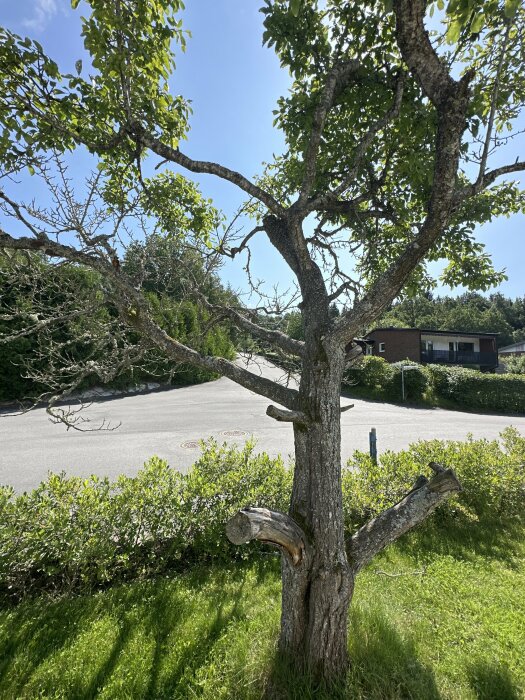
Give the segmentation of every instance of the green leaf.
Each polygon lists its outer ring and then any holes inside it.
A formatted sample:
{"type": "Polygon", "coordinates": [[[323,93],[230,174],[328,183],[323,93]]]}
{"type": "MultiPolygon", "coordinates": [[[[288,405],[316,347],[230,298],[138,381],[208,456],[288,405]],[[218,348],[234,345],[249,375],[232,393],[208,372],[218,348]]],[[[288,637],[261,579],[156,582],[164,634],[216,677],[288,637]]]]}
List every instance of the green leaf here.
{"type": "Polygon", "coordinates": [[[453,44],[457,42],[460,36],[462,26],[461,22],[457,20],[453,20],[450,24],[447,31],[446,36],[446,40],[448,44],[453,44]]]}
{"type": "Polygon", "coordinates": [[[520,0],[505,0],[504,13],[508,19],[512,19],[516,13],[520,3],[520,0]]]}
{"type": "Polygon", "coordinates": [[[479,33],[485,24],[485,15],[481,12],[474,17],[470,29],[471,33],[475,34],[479,33]]]}
{"type": "Polygon", "coordinates": [[[299,14],[301,2],[301,0],[291,0],[290,3],[290,9],[293,16],[297,17],[299,14]]]}
{"type": "Polygon", "coordinates": [[[76,9],[78,7],[80,0],[71,0],[71,5],[72,9],[76,9]]]}

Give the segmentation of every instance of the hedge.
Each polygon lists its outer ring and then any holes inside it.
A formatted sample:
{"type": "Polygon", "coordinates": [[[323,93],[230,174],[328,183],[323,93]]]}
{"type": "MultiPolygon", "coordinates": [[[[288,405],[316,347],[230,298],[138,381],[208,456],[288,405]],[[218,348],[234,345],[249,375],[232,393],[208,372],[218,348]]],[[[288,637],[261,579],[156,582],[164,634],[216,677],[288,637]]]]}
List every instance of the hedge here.
{"type": "Polygon", "coordinates": [[[487,410],[496,410],[511,411],[519,413],[525,412],[525,379],[522,375],[504,374],[490,374],[459,367],[444,367],[440,365],[428,365],[426,369],[428,373],[430,387],[437,396],[448,399],[468,408],[479,408],[487,410]]]}
{"type": "MultiPolygon", "coordinates": [[[[205,444],[201,457],[187,474],[181,474],[157,457],[150,459],[136,477],[121,476],[114,482],[93,476],[88,479],[52,474],[34,491],[16,497],[11,487],[0,487],[0,594],[14,600],[40,591],[65,592],[90,590],[123,580],[161,574],[202,561],[244,558],[260,553],[260,544],[254,543],[241,547],[231,546],[224,534],[225,523],[239,509],[252,504],[286,512],[291,492],[292,474],[281,459],[255,453],[253,443],[249,442],[241,449],[211,442],[205,444]]],[[[523,512],[525,487],[524,473],[525,439],[511,428],[502,433],[502,441],[421,442],[400,453],[385,452],[376,466],[365,453],[356,453],[343,474],[345,522],[348,534],[385,508],[393,504],[411,488],[417,474],[428,472],[428,462],[433,459],[455,469],[465,491],[458,498],[449,499],[439,510],[456,519],[461,508],[477,518],[497,518],[523,512]]]]}
{"type": "Polygon", "coordinates": [[[119,580],[160,573],[181,565],[185,566],[198,560],[248,555],[251,548],[234,548],[224,536],[224,525],[227,519],[239,509],[250,504],[286,511],[291,485],[291,475],[280,458],[272,459],[265,454],[255,454],[252,441],[239,449],[209,441],[200,457],[186,476],[170,468],[166,461],[153,456],[135,477],[120,476],[115,482],[94,476],[87,479],[52,473],[36,490],[16,497],[11,487],[0,487],[0,592],[16,598],[40,588],[48,590],[84,590],[119,580]]]}
{"type": "MultiPolygon", "coordinates": [[[[443,365],[420,365],[416,368],[405,373],[405,382],[406,398],[410,400],[420,400],[424,398],[433,403],[442,399],[453,402],[459,406],[467,408],[518,413],[525,413],[525,376],[516,374],[490,374],[467,368],[443,365]]],[[[415,364],[408,360],[390,365],[381,357],[369,356],[347,370],[344,382],[349,388],[356,386],[364,388],[371,397],[396,401],[401,399],[401,368],[403,364],[415,364]]]]}
{"type": "MultiPolygon", "coordinates": [[[[402,399],[402,366],[408,364],[414,367],[414,362],[409,360],[391,364],[385,361],[382,357],[372,356],[366,356],[358,363],[347,370],[344,381],[347,386],[358,386],[365,387],[373,397],[390,399],[396,401],[402,399]]],[[[428,387],[428,378],[423,365],[416,368],[406,372],[404,377],[405,389],[405,397],[410,400],[421,400],[428,387]]]]}

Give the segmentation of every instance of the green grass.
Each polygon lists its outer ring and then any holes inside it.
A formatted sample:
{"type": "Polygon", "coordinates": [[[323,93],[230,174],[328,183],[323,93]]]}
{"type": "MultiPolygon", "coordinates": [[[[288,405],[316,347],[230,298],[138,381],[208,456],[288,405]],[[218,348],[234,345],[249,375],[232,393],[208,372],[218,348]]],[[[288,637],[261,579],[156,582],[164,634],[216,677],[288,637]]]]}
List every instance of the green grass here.
{"type": "Polygon", "coordinates": [[[514,700],[525,697],[525,544],[523,528],[514,522],[484,527],[469,522],[460,528],[440,527],[436,523],[383,554],[358,578],[350,622],[350,645],[353,664],[345,688],[317,689],[305,678],[292,677],[274,658],[279,622],[280,590],[278,558],[262,555],[261,563],[199,568],[182,575],[122,585],[93,595],[61,599],[39,598],[0,610],[0,698],[17,700],[39,698],[100,699],[176,698],[240,699],[270,697],[310,699],[440,699],[514,700]]]}

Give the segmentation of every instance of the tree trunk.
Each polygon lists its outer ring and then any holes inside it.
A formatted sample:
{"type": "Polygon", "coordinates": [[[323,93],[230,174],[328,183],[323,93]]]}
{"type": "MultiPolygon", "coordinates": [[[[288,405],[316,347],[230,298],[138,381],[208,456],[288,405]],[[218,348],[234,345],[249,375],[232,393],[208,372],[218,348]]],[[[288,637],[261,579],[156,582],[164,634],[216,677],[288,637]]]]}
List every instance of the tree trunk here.
{"type": "Polygon", "coordinates": [[[293,420],[294,426],[296,464],[289,515],[260,508],[245,508],[232,517],[225,528],[229,539],[237,545],[256,539],[272,543],[282,549],[282,606],[280,652],[298,671],[305,670],[319,679],[332,681],[343,675],[347,669],[347,620],[356,574],[378,553],[421,522],[442,502],[462,488],[453,471],[433,462],[428,465],[435,475],[430,479],[420,474],[411,490],[395,504],[365,524],[345,543],[341,481],[340,446],[340,385],[344,364],[343,353],[333,349],[326,353],[318,343],[316,358],[304,357],[297,410],[289,411],[269,407],[268,413],[278,420],[293,420]]]}
{"type": "Polygon", "coordinates": [[[318,357],[312,358],[304,357],[300,388],[301,409],[311,420],[305,425],[295,423],[294,430],[296,461],[290,515],[303,529],[308,543],[300,565],[294,565],[289,557],[282,557],[282,608],[280,650],[298,667],[307,668],[316,675],[331,678],[344,673],[347,667],[347,628],[348,610],[353,590],[353,577],[348,563],[345,549],[341,483],[340,416],[340,387],[344,364],[343,351],[334,351],[333,356],[327,357],[318,345],[318,357]]]}

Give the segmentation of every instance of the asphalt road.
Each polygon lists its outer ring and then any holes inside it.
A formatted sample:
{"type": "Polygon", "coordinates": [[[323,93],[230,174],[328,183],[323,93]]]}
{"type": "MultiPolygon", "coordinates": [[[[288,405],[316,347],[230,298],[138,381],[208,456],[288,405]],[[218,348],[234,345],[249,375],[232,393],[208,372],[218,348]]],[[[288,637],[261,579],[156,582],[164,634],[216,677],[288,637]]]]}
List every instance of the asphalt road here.
{"type": "MultiPolygon", "coordinates": [[[[92,404],[84,413],[94,428],[104,419],[117,428],[113,431],[78,432],[50,422],[44,409],[37,409],[23,415],[0,413],[0,484],[11,484],[19,492],[33,488],[51,471],[86,476],[93,474],[115,477],[122,473],[133,475],[150,456],[157,455],[165,459],[173,466],[184,472],[199,456],[199,440],[211,437],[240,445],[251,435],[257,440],[257,449],[273,455],[282,454],[285,458],[293,453],[292,425],[277,422],[265,415],[268,400],[242,388],[225,377],[213,382],[185,388],[177,388],[140,395],[120,397],[92,404]]],[[[379,452],[389,449],[398,450],[420,439],[464,439],[470,432],[476,437],[496,438],[507,425],[513,425],[525,435],[525,418],[408,407],[342,398],[342,406],[352,401],[356,407],[342,414],[342,458],[347,460],[355,449],[367,450],[369,429],[374,426],[377,430],[379,452]]],[[[272,366],[251,363],[248,369],[275,378],[282,378],[282,371],[272,366]]]]}

